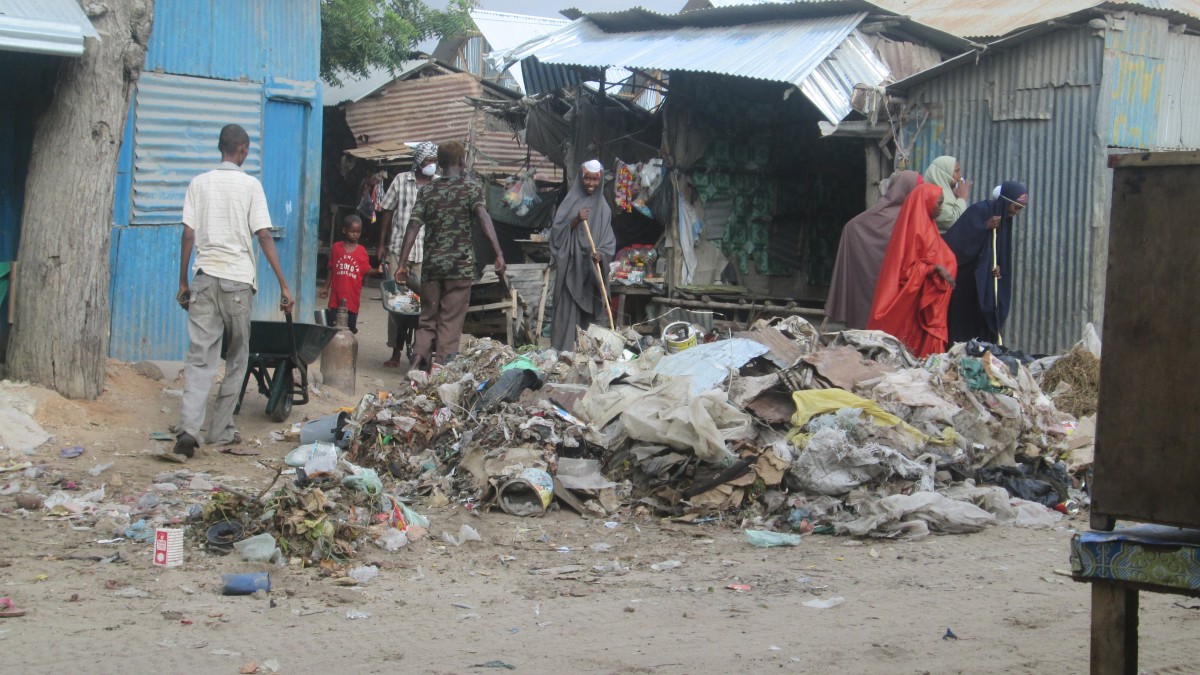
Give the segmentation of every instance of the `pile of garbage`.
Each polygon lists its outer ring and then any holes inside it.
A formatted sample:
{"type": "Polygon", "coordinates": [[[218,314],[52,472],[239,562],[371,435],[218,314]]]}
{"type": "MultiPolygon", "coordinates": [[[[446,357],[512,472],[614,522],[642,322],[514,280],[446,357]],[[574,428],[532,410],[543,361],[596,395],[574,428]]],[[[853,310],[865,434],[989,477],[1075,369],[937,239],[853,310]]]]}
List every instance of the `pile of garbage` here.
{"type": "MultiPolygon", "coordinates": [[[[237,549],[246,560],[315,564],[340,577],[366,545],[395,551],[428,535],[430,522],[417,511],[458,504],[475,512],[497,509],[528,518],[561,506],[593,519],[625,514],[743,527],[770,546],[808,532],[880,537],[973,532],[997,523],[1046,528],[1088,503],[1086,488],[1091,461],[1099,345],[1093,332],[1067,354],[1036,360],[996,345],[974,342],[956,345],[948,352],[917,361],[894,337],[873,330],[821,333],[800,317],[759,321],[745,331],[720,336],[699,327],[657,338],[594,326],[579,335],[574,353],[532,348],[517,350],[490,339],[473,340],[451,363],[411,375],[392,391],[369,393],[354,407],[298,426],[296,442],[267,488],[239,488],[182,468],[160,473],[142,497],[112,503],[103,491],[37,490],[11,479],[0,492],[23,493],[24,508],[92,524],[104,536],[149,542],[158,526],[187,526],[198,544],[215,552],[237,549]],[[1077,419],[1055,403],[1067,401],[1088,416],[1077,419]]],[[[10,467],[26,480],[46,481],[41,468],[27,464],[10,467]]],[[[441,539],[455,547],[480,536],[466,527],[441,539]]]]}
{"type": "Polygon", "coordinates": [[[998,521],[1046,527],[1086,500],[1085,487],[1094,417],[1090,426],[1059,410],[1037,381],[1053,363],[974,341],[919,362],[892,336],[871,330],[823,334],[799,317],[758,322],[747,331],[688,344],[593,326],[580,336],[574,354],[528,348],[519,352],[492,340],[476,340],[453,362],[426,374],[416,373],[397,390],[366,395],[341,431],[341,461],[371,475],[388,499],[437,507],[455,502],[472,509],[498,508],[519,516],[541,515],[557,501],[587,517],[604,517],[625,510],[690,522],[726,521],[785,531],[820,531],[872,536],[975,531],[998,521]]]}

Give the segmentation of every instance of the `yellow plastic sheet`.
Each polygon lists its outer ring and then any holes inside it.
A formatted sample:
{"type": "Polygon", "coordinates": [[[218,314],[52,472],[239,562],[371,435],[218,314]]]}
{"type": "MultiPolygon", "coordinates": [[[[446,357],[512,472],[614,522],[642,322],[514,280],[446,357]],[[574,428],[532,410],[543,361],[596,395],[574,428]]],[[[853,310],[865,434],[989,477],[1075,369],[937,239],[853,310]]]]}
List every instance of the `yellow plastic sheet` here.
{"type": "Polygon", "coordinates": [[[792,424],[798,428],[802,428],[815,416],[831,413],[844,408],[859,408],[868,416],[874,419],[877,425],[896,428],[910,435],[915,439],[928,440],[925,435],[893,414],[887,412],[874,401],[860,397],[842,389],[831,388],[818,390],[805,390],[792,392],[797,411],[792,417],[792,424]]]}

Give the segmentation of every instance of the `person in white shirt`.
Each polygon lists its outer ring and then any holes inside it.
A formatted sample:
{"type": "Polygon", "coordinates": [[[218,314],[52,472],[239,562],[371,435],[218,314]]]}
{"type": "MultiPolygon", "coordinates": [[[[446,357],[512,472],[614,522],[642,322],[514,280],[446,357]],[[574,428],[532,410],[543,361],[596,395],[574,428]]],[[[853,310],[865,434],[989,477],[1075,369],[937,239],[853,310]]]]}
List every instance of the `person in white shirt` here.
{"type": "MultiPolygon", "coordinates": [[[[400,254],[407,226],[417,200],[418,189],[432,181],[437,175],[437,145],[430,142],[422,142],[414,147],[412,170],[397,175],[380,203],[380,237],[377,256],[384,257],[384,264],[392,273],[402,265],[400,254]]],[[[398,367],[406,344],[411,344],[416,321],[405,322],[395,314],[389,314],[388,337],[387,345],[393,350],[390,358],[384,363],[384,367],[398,367]]],[[[417,237],[407,263],[411,288],[419,289],[422,277],[423,248],[423,231],[417,237]]]]}
{"type": "Polygon", "coordinates": [[[218,145],[223,160],[217,168],[193,178],[186,193],[182,216],[181,255],[177,301],[188,313],[189,348],[184,367],[184,393],[174,452],[190,458],[203,440],[216,444],[230,444],[241,439],[232,420],[247,366],[252,300],[256,287],[256,258],[252,242],[256,238],[281,287],[280,309],[289,314],[294,303],[270,233],[271,223],[262,184],[240,168],[249,153],[249,136],[240,125],[230,124],[221,129],[218,145]],[[211,421],[205,428],[206,402],[219,361],[222,341],[228,339],[224,376],[215,399],[211,421]],[[188,271],[194,247],[196,255],[190,287],[188,271]]]}

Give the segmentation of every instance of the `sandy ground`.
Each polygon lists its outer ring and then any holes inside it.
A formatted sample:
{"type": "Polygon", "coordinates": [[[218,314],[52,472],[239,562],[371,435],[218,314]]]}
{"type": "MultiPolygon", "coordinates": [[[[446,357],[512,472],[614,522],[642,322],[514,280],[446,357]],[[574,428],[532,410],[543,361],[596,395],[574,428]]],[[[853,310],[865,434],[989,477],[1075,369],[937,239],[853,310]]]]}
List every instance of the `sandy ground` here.
{"type": "MultiPolygon", "coordinates": [[[[360,587],[340,588],[313,570],[273,569],[269,598],[220,596],[220,574],[257,569],[233,556],[214,556],[189,547],[183,567],[166,571],[151,565],[149,544],[97,544],[105,536],[36,514],[14,514],[12,497],[0,497],[0,593],[29,611],[23,618],[0,618],[0,672],[236,673],[249,662],[287,672],[372,672],[486,673],[503,671],[505,664],[524,672],[638,673],[809,672],[894,673],[1082,673],[1088,669],[1089,589],[1064,577],[1072,528],[1086,526],[1086,516],[1073,517],[1057,530],[1036,531],[997,526],[977,535],[934,536],[921,541],[858,540],[814,535],[795,548],[755,549],[745,543],[735,522],[686,525],[620,516],[614,528],[561,511],[528,520],[495,513],[478,516],[457,507],[421,510],[432,518],[431,537],[392,554],[369,546],[360,551],[362,563],[379,565],[381,575],[360,587]],[[442,530],[456,531],[467,522],[484,538],[455,549],[439,541],[442,530]],[[584,572],[541,576],[533,570],[580,564],[584,572]],[[803,601],[844,597],[841,606],[816,610],[803,601]],[[615,561],[628,572],[592,573],[592,566],[615,561]],[[683,565],[658,572],[651,565],[671,559],[683,565]],[[127,587],[148,597],[119,597],[127,587]],[[351,609],[370,616],[350,621],[351,609]],[[121,562],[101,562],[118,552],[121,562]],[[942,639],[949,628],[959,639],[942,639]]],[[[112,364],[106,393],[96,402],[71,402],[42,391],[38,419],[56,438],[37,458],[89,490],[106,483],[110,499],[134,500],[146,490],[154,474],[175,467],[152,458],[150,432],[167,429],[177,416],[179,399],[162,391],[179,385],[148,380],[121,364],[112,364]],[[87,449],[77,460],[57,459],[57,448],[77,444],[87,449]],[[115,465],[96,478],[86,470],[107,461],[115,465]]],[[[1143,593],[1141,664],[1146,673],[1200,672],[1194,641],[1200,623],[1200,602],[1143,593]]],[[[360,323],[359,393],[394,381],[399,372],[383,369],[385,319],[374,290],[368,290],[360,323]]],[[[230,485],[261,489],[275,473],[251,457],[234,457],[206,449],[187,468],[211,473],[230,485]]],[[[251,392],[239,422],[248,444],[277,459],[292,447],[267,438],[276,426],[263,415],[264,398],[251,392]]],[[[318,416],[356,399],[326,392],[291,417],[318,416]]],[[[186,502],[204,500],[204,494],[181,491],[170,498],[186,502]]]]}

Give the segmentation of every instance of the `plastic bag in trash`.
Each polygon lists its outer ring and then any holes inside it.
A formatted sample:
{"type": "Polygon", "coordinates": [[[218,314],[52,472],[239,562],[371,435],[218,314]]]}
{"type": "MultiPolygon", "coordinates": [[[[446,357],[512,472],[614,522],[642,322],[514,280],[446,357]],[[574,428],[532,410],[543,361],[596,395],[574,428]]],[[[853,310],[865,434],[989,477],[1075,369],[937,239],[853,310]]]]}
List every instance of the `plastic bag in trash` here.
{"type": "Polygon", "coordinates": [[[388,284],[386,288],[381,287],[381,292],[383,296],[383,304],[387,310],[403,314],[416,315],[420,313],[421,307],[421,302],[418,294],[406,286],[388,284]]]}
{"type": "Polygon", "coordinates": [[[995,516],[969,502],[953,500],[935,492],[922,492],[909,495],[897,494],[857,505],[857,509],[861,516],[855,520],[834,525],[838,532],[859,536],[896,536],[906,532],[915,537],[923,536],[931,530],[949,533],[965,533],[976,532],[997,521],[995,516]]]}
{"type": "Polygon", "coordinates": [[[376,544],[388,551],[396,551],[402,548],[408,544],[408,538],[404,532],[389,527],[383,531],[379,538],[375,542],[376,544]]]}
{"type": "Polygon", "coordinates": [[[333,444],[327,443],[316,443],[312,454],[306,461],[303,467],[306,475],[310,477],[320,474],[327,473],[331,473],[336,469],[338,458],[337,448],[333,444]]]}
{"type": "Polygon", "coordinates": [[[399,504],[402,510],[404,521],[409,525],[414,525],[423,528],[428,529],[430,522],[428,518],[416,512],[408,506],[404,504],[399,504]]]}
{"type": "Polygon", "coordinates": [[[459,535],[457,538],[448,531],[443,532],[442,537],[444,542],[458,548],[468,541],[482,541],[480,535],[469,525],[463,524],[459,531],[459,535]]]}
{"type": "Polygon", "coordinates": [[[349,577],[361,583],[364,583],[373,579],[379,575],[379,568],[373,564],[369,566],[361,566],[350,570],[347,574],[349,577]]]}
{"type": "Polygon", "coordinates": [[[251,562],[269,562],[279,554],[275,539],[270,533],[263,533],[235,543],[232,546],[241,554],[244,560],[251,562]]]}
{"type": "Polygon", "coordinates": [[[796,546],[801,543],[801,539],[800,535],[761,530],[745,530],[744,533],[747,540],[750,544],[759,547],[764,548],[780,546],[796,546]]]}
{"type": "Polygon", "coordinates": [[[475,407],[476,411],[487,411],[499,403],[516,401],[525,389],[538,390],[544,382],[544,377],[539,371],[519,367],[502,372],[485,392],[475,407]]]}
{"type": "Polygon", "coordinates": [[[378,474],[375,470],[366,468],[355,467],[356,471],[343,479],[342,483],[345,487],[366,493],[373,496],[381,493],[383,488],[382,482],[378,474]]]}

